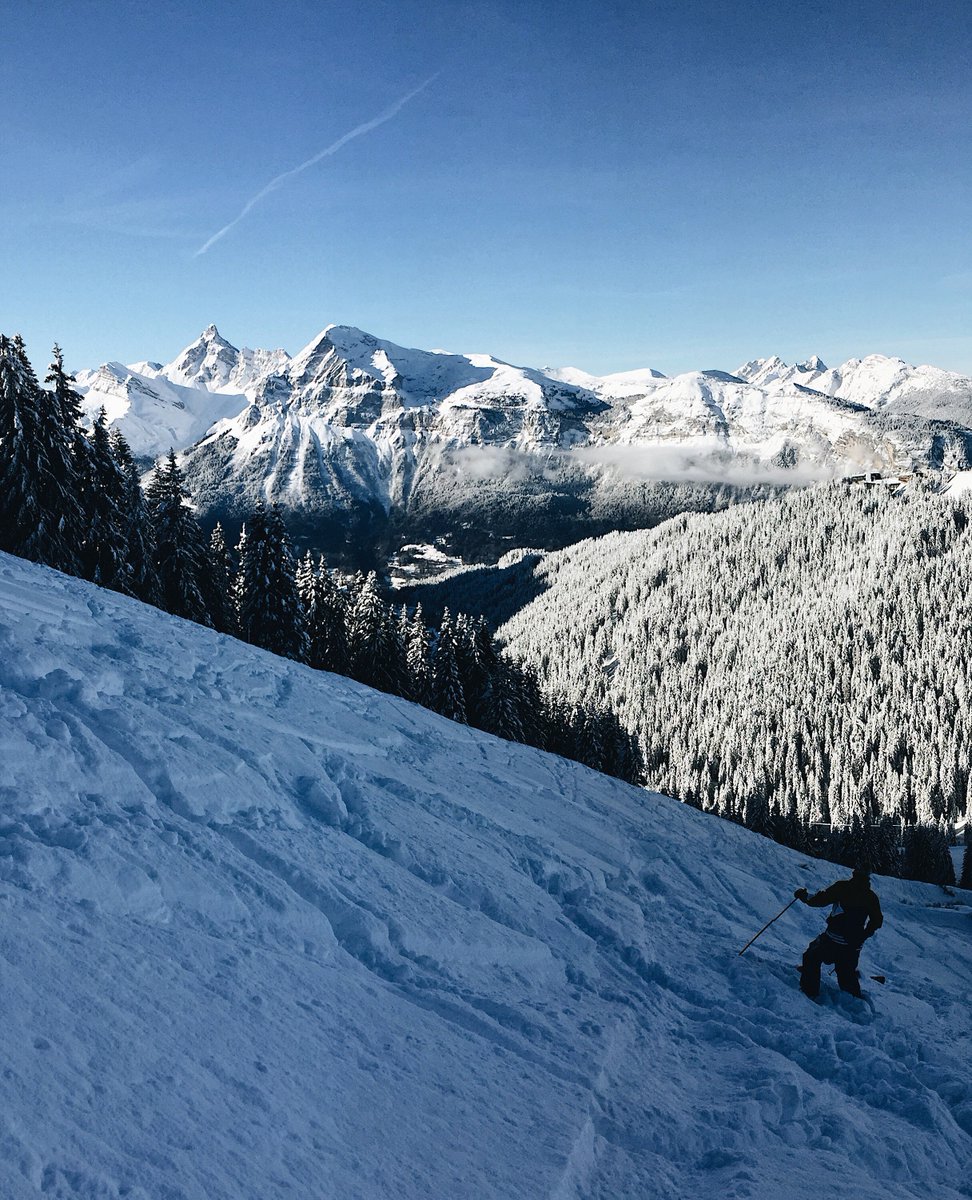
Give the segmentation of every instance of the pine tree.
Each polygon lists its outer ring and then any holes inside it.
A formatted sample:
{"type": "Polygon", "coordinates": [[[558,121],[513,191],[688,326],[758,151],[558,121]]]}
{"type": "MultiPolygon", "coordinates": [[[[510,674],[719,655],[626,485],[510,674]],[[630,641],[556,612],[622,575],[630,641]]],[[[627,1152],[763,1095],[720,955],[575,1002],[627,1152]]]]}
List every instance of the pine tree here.
{"type": "Polygon", "coordinates": [[[910,827],[907,832],[902,870],[903,877],[924,882],[948,885],[955,883],[954,867],[947,842],[936,825],[921,824],[910,827]]]}
{"type": "Polygon", "coordinates": [[[318,651],[324,669],[338,673],[347,673],[349,661],[349,618],[348,597],[325,568],[322,558],[318,570],[318,605],[320,610],[318,651]]]}
{"type": "MultiPolygon", "coordinates": [[[[571,752],[573,736],[571,708],[562,696],[555,696],[548,705],[547,729],[548,727],[547,747],[551,752],[568,758],[571,752]]],[[[526,740],[525,733],[522,740],[526,740]]]]}
{"type": "Polygon", "coordinates": [[[233,600],[233,587],[235,572],[221,524],[217,522],[211,533],[201,576],[203,597],[213,628],[222,633],[235,634],[237,630],[233,600]]]}
{"type": "Polygon", "coordinates": [[[498,654],[489,629],[483,617],[476,621],[461,615],[461,626],[457,621],[457,636],[459,640],[459,667],[466,699],[467,717],[470,724],[482,729],[488,729],[491,706],[491,681],[498,664],[498,654]]]}
{"type": "Polygon", "coordinates": [[[889,815],[881,818],[874,833],[874,856],[872,870],[879,875],[896,876],[900,873],[901,824],[898,820],[889,815]]]}
{"type": "Polygon", "coordinates": [[[235,591],[237,625],[242,639],[272,652],[297,661],[307,661],[309,647],[303,610],[297,588],[296,569],[292,548],[281,517],[275,507],[269,514],[261,505],[248,521],[238,548],[239,566],[235,591]]]}
{"type": "Polygon", "coordinates": [[[308,664],[318,669],[313,661],[311,626],[314,604],[314,590],[317,574],[317,570],[311,553],[309,549],[298,561],[295,579],[297,590],[304,616],[305,629],[308,635],[308,664]]]}
{"type": "Polygon", "coordinates": [[[42,390],[29,362],[22,339],[0,337],[0,522],[0,547],[23,557],[73,573],[78,569],[77,546],[79,519],[72,449],[74,430],[66,424],[62,408],[52,393],[42,390]]]}
{"type": "Polygon", "coordinates": [[[404,696],[408,688],[407,665],[407,652],[405,632],[390,605],[386,605],[383,631],[387,668],[385,674],[387,682],[383,690],[395,695],[404,696]]]}
{"type": "Polygon", "coordinates": [[[152,529],[136,463],[126,440],[119,430],[112,429],[109,436],[110,451],[118,472],[119,500],[117,507],[117,524],[120,540],[120,567],[114,583],[115,589],[157,606],[160,601],[159,583],[155,568],[156,549],[152,529]]]}
{"type": "Polygon", "coordinates": [[[967,889],[972,889],[972,827],[966,823],[964,840],[965,844],[960,879],[960,886],[967,889]]]}
{"type": "Polygon", "coordinates": [[[269,648],[282,655],[306,663],[309,649],[303,611],[296,583],[297,564],[290,538],[278,506],[273,504],[270,515],[269,528],[273,553],[272,564],[276,572],[271,582],[273,590],[278,598],[280,629],[279,649],[269,648]]]}
{"type": "Polygon", "coordinates": [[[777,840],[782,844],[789,846],[801,852],[807,853],[810,843],[810,837],[808,828],[801,820],[795,808],[786,813],[782,818],[777,840]]]}
{"type": "MultiPolygon", "coordinates": [[[[74,440],[80,434],[79,411],[76,407],[77,393],[70,393],[69,398],[38,388],[40,405],[38,434],[48,472],[40,481],[40,501],[45,513],[45,529],[38,531],[37,554],[50,565],[75,574],[79,566],[78,548],[80,543],[81,516],[73,450],[74,440]]],[[[59,348],[55,347],[56,356],[60,355],[59,348]]]]}
{"type": "Polygon", "coordinates": [[[769,802],[764,792],[755,790],[750,793],[745,802],[744,823],[748,829],[767,837],[772,836],[774,829],[769,802]]]}
{"type": "Polygon", "coordinates": [[[452,618],[447,607],[437,634],[432,658],[431,701],[434,710],[454,721],[466,723],[466,703],[458,667],[452,618]]]}
{"type": "Polygon", "coordinates": [[[72,549],[75,570],[81,570],[81,551],[86,535],[83,494],[85,473],[89,465],[87,442],[83,426],[82,397],[76,389],[76,377],[65,370],[61,347],[55,343],[45,381],[49,386],[59,413],[60,423],[67,437],[68,469],[70,479],[71,503],[64,522],[65,537],[72,549]]]}
{"type": "Polygon", "coordinates": [[[364,581],[353,601],[350,612],[348,637],[351,676],[361,682],[391,694],[402,694],[405,686],[405,651],[399,633],[397,623],[381,597],[375,572],[371,572],[364,581]]]}
{"type": "Polygon", "coordinates": [[[157,468],[146,492],[146,499],[156,545],[156,569],[159,582],[161,605],[167,612],[205,625],[211,624],[201,586],[201,578],[204,555],[203,535],[193,514],[187,506],[188,494],[174,453],[171,449],[165,463],[157,468]]]}
{"type": "Polygon", "coordinates": [[[600,769],[604,758],[604,729],[599,712],[588,706],[577,706],[573,716],[573,724],[576,731],[572,756],[576,760],[596,770],[600,769]]]}
{"type": "Polygon", "coordinates": [[[126,483],[113,455],[105,410],[101,408],[78,463],[84,540],[81,550],[81,572],[85,578],[105,587],[126,592],[126,516],[124,510],[126,483]]]}
{"type": "Polygon", "coordinates": [[[353,679],[374,687],[382,671],[379,659],[385,613],[378,586],[376,573],[372,571],[357,586],[357,579],[351,584],[354,588],[349,608],[348,627],[349,673],[353,679]]]}
{"type": "Polygon", "coordinates": [[[61,422],[65,429],[72,433],[80,426],[82,419],[82,397],[76,389],[76,377],[65,370],[63,360],[63,353],[59,345],[55,343],[52,352],[53,358],[44,381],[51,385],[51,390],[60,409],[61,422]]]}
{"type": "Polygon", "coordinates": [[[35,419],[36,396],[32,394],[30,379],[13,342],[0,335],[0,506],[0,549],[20,555],[41,518],[39,499],[33,486],[30,441],[35,419]]]}
{"type": "Polygon", "coordinates": [[[232,580],[230,594],[230,599],[232,611],[232,619],[236,636],[243,639],[243,635],[240,629],[240,615],[250,581],[244,576],[243,567],[244,562],[248,561],[248,551],[249,535],[245,521],[241,526],[240,532],[235,550],[235,556],[237,568],[232,580]]]}
{"type": "Polygon", "coordinates": [[[536,668],[529,664],[518,663],[512,673],[511,679],[519,718],[525,743],[543,749],[548,748],[549,728],[549,709],[545,699],[536,668]]]}
{"type": "Polygon", "coordinates": [[[486,694],[482,707],[483,728],[489,732],[508,740],[519,742],[524,742],[524,732],[518,709],[517,696],[510,666],[501,656],[497,655],[489,674],[486,694]]]}
{"type": "Polygon", "coordinates": [[[938,830],[933,830],[934,840],[934,856],[935,866],[933,882],[946,886],[954,886],[956,882],[954,864],[948,840],[939,828],[938,830]]]}
{"type": "Polygon", "coordinates": [[[347,666],[347,616],[345,598],[327,572],[323,557],[315,564],[308,551],[298,569],[297,586],[304,612],[308,641],[308,664],[317,669],[343,673],[347,666]]]}
{"type": "Polygon", "coordinates": [[[420,603],[410,617],[403,607],[400,623],[405,645],[405,694],[408,699],[427,707],[431,705],[431,679],[432,639],[430,631],[425,624],[420,603]]]}
{"type": "MultiPolygon", "coordinates": [[[[610,709],[605,707],[601,713],[603,732],[604,754],[600,770],[615,777],[634,784],[641,784],[643,777],[640,758],[635,737],[624,728],[616,716],[610,709]]],[[[777,830],[775,826],[769,830],[769,836],[775,836],[777,830]]]]}
{"type": "Polygon", "coordinates": [[[875,840],[872,835],[870,827],[856,812],[853,817],[848,835],[846,850],[847,856],[847,865],[854,867],[861,867],[871,871],[876,868],[876,853],[875,840]]]}

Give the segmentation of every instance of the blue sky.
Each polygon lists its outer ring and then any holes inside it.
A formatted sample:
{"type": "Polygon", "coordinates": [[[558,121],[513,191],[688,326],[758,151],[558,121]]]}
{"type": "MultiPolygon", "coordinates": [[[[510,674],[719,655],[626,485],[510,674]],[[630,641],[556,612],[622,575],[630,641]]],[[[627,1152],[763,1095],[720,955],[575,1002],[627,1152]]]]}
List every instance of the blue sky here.
{"type": "Polygon", "coordinates": [[[805,0],[799,4],[500,0],[211,3],[159,0],[150,6],[92,0],[26,5],[0,0],[1,157],[0,332],[21,331],[38,362],[56,338],[75,369],[108,360],[169,359],[213,320],[233,343],[298,349],[328,322],[353,324],[405,345],[484,351],[527,365],[576,365],[598,373],[650,365],[667,372],[734,365],[775,352],[792,361],[817,352],[829,362],[877,351],[972,373],[972,15],[965,0],[896,5],[805,0]],[[198,250],[270,182],[382,113],[433,75],[432,82],[388,120],[280,185],[202,255],[198,250]]]}

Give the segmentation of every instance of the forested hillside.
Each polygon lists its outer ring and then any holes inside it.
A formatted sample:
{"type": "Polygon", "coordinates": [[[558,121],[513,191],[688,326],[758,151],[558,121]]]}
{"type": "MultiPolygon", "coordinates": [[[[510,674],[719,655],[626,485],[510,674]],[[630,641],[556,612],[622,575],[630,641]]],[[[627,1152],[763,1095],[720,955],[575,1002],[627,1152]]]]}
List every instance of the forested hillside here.
{"type": "Polygon", "coordinates": [[[839,838],[865,839],[874,864],[889,870],[899,823],[925,825],[912,853],[926,855],[929,829],[951,827],[967,813],[972,721],[968,661],[972,615],[972,541],[969,504],[915,488],[898,494],[834,484],[709,516],[683,516],[649,533],[608,535],[547,557],[537,571],[546,589],[500,630],[513,654],[540,670],[553,687],[577,701],[606,701],[643,741],[650,785],[796,844],[836,825],[839,838]]]}
{"type": "Polygon", "coordinates": [[[421,609],[394,609],[380,594],[376,573],[342,576],[308,553],[298,565],[281,513],[258,502],[248,517],[234,550],[228,547],[218,523],[207,541],[190,505],[185,476],[173,452],[155,470],[143,494],[135,459],[122,433],[109,429],[103,408],[88,429],[82,421],[80,399],[56,346],[45,389],[39,383],[21,339],[0,336],[0,550],[58,569],[316,668],[348,675],[368,685],[433,708],[445,716],[508,739],[538,745],[635,782],[641,778],[640,760],[632,741],[611,713],[568,706],[548,691],[534,673],[499,655],[487,626],[460,613],[441,612],[434,629],[426,625],[421,609]]]}

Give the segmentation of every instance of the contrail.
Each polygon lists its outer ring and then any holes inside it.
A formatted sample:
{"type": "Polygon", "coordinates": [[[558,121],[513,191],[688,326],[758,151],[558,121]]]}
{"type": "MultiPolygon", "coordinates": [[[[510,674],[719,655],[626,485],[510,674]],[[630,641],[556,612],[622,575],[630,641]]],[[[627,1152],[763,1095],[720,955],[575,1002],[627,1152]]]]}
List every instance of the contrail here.
{"type": "Polygon", "coordinates": [[[353,139],[369,132],[393,118],[408,102],[428,87],[438,76],[438,71],[374,118],[355,127],[330,145],[296,167],[277,176],[247,202],[237,217],[214,234],[196,251],[193,257],[201,256],[238,224],[264,198],[288,181],[325,158],[333,155],[353,139]]]}

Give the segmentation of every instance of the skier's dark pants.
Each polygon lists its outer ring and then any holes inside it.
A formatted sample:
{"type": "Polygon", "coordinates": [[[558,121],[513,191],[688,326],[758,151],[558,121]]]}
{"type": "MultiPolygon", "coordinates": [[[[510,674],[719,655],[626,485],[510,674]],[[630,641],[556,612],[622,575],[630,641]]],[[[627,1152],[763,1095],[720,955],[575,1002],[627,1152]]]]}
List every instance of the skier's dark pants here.
{"type": "Polygon", "coordinates": [[[807,948],[802,958],[800,987],[809,996],[814,997],[818,995],[820,987],[821,963],[835,964],[838,984],[840,989],[858,997],[862,996],[857,968],[861,947],[842,945],[833,941],[825,933],[818,936],[807,948]]]}

